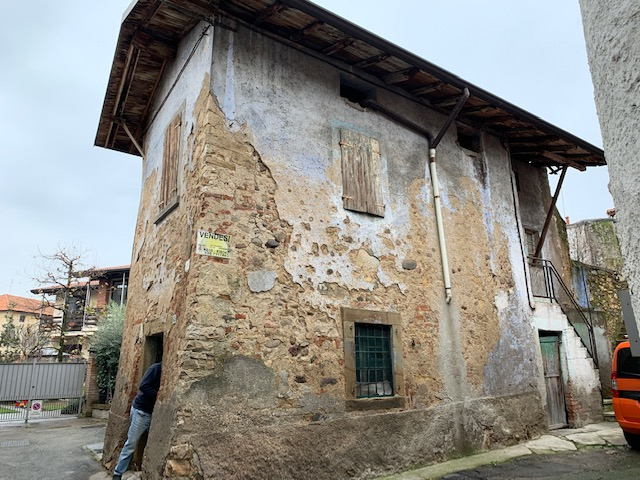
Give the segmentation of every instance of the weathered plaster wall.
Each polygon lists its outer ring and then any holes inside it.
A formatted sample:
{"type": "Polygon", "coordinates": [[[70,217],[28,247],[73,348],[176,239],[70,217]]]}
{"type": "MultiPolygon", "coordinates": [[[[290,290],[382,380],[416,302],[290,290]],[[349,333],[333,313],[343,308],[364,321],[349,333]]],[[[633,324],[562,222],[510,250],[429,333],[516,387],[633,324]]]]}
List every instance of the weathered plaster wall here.
{"type": "MultiPolygon", "coordinates": [[[[552,198],[547,177],[546,169],[533,166],[523,162],[514,162],[513,169],[518,179],[518,195],[522,227],[537,232],[541,235],[552,198]]],[[[564,223],[556,210],[549,227],[541,253],[541,257],[552,262],[565,281],[566,285],[571,285],[571,267],[565,227],[564,223]]]]}
{"type": "Polygon", "coordinates": [[[618,291],[627,288],[627,283],[622,274],[622,256],[616,230],[616,222],[612,219],[585,220],[567,226],[567,230],[571,254],[574,264],[573,271],[574,289],[578,295],[579,304],[593,321],[603,395],[609,398],[611,389],[610,373],[612,353],[625,331],[618,291]]]}
{"type": "MultiPolygon", "coordinates": [[[[526,292],[523,259],[511,185],[511,163],[498,139],[483,135],[483,154],[473,154],[457,146],[454,128],[446,135],[439,149],[439,168],[454,294],[451,305],[445,304],[425,140],[374,113],[355,108],[339,96],[340,71],[240,27],[237,33],[220,29],[199,46],[197,60],[188,68],[202,68],[184,75],[148,133],[144,188],[135,243],[126,334],[122,360],[138,363],[144,334],[165,332],[163,383],[149,441],[153,453],[143,464],[149,478],[300,478],[365,478],[457,454],[512,443],[540,432],[545,424],[539,389],[538,351],[526,292]],[[341,306],[400,313],[404,343],[393,347],[402,354],[405,381],[395,391],[404,402],[400,409],[351,411],[346,408],[341,306]],[[348,128],[379,139],[382,152],[385,218],[378,218],[342,209],[339,128],[348,128]],[[154,225],[162,154],[160,135],[177,108],[184,108],[186,121],[181,160],[180,205],[160,223],[154,225]],[[197,230],[231,234],[231,258],[217,259],[194,254],[197,230]]],[[[378,88],[378,100],[435,132],[445,119],[397,95],[378,88]]],[[[109,424],[106,459],[113,458],[114,436],[123,432],[127,402],[133,395],[137,378],[120,377],[115,420],[109,424]]],[[[189,53],[200,32],[193,32],[180,51],[189,53]]],[[[164,92],[172,82],[171,73],[163,86],[164,92]]]]}
{"type": "Polygon", "coordinates": [[[640,209],[640,184],[637,180],[640,169],[640,138],[637,134],[640,124],[638,100],[640,96],[640,43],[637,39],[640,32],[640,4],[623,0],[613,0],[605,2],[594,0],[580,0],[589,62],[594,86],[595,98],[609,171],[610,179],[609,187],[616,206],[617,228],[636,321],[640,321],[640,242],[637,226],[637,213],[640,209]]]}
{"type": "Polygon", "coordinates": [[[616,230],[616,222],[612,219],[599,219],[595,220],[587,220],[567,225],[567,231],[571,258],[581,263],[620,272],[622,271],[622,256],[620,250],[620,246],[616,230]]]}
{"type": "Polygon", "coordinates": [[[594,368],[593,362],[578,336],[558,305],[554,303],[539,302],[534,313],[534,320],[537,330],[561,333],[561,365],[565,389],[565,398],[569,424],[573,427],[578,427],[602,420],[602,406],[600,388],[600,380],[597,372],[594,368]]]}
{"type": "Polygon", "coordinates": [[[615,271],[574,262],[574,288],[578,295],[579,304],[585,313],[593,322],[603,396],[610,397],[611,393],[611,362],[613,350],[624,337],[626,331],[622,315],[622,309],[618,295],[618,291],[629,288],[621,273],[615,271]]]}

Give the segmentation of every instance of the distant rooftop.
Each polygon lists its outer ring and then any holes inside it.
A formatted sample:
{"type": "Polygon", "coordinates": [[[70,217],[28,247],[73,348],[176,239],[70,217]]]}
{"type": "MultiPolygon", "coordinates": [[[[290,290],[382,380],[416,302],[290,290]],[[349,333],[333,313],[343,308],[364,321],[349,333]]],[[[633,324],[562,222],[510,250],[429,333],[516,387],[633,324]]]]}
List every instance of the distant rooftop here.
{"type": "Polygon", "coordinates": [[[34,299],[23,297],[8,294],[0,295],[0,311],[11,311],[25,313],[40,314],[41,312],[46,315],[53,315],[53,308],[49,306],[44,306],[41,300],[34,299]]]}

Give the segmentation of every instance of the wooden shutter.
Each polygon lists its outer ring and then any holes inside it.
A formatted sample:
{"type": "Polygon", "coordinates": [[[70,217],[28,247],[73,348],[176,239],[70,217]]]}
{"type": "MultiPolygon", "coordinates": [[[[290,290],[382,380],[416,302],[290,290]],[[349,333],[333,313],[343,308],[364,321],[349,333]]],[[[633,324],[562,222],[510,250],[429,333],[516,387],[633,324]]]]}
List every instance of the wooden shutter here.
{"type": "Polygon", "coordinates": [[[160,209],[166,208],[172,204],[177,198],[178,168],[179,151],[181,131],[181,114],[178,114],[172,121],[165,131],[163,159],[163,167],[161,183],[161,188],[160,209]]]}
{"type": "Polygon", "coordinates": [[[381,160],[379,144],[378,140],[366,136],[349,130],[341,129],[342,174],[343,182],[343,205],[345,209],[368,213],[383,217],[385,208],[382,197],[381,178],[381,160]]]}

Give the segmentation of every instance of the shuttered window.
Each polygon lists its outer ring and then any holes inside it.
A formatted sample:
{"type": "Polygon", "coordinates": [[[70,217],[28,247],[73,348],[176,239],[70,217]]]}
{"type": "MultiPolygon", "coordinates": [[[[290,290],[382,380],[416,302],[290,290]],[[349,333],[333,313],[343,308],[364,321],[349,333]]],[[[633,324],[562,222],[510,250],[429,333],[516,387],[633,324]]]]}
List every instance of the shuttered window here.
{"type": "Polygon", "coordinates": [[[181,132],[182,115],[178,114],[172,121],[165,131],[163,161],[160,200],[159,208],[162,211],[174,205],[177,201],[178,169],[179,152],[181,132]]]}
{"type": "Polygon", "coordinates": [[[342,128],[340,141],[342,161],[343,195],[343,205],[345,209],[361,212],[383,217],[385,208],[382,196],[381,179],[381,160],[379,143],[376,139],[342,128]]]}

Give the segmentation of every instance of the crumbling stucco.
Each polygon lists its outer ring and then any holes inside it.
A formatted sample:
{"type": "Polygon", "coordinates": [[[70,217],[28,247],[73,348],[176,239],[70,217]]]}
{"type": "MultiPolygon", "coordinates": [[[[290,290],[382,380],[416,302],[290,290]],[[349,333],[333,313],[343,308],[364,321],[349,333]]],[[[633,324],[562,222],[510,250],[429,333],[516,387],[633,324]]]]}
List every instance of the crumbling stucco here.
{"type": "MultiPolygon", "coordinates": [[[[154,150],[147,162],[135,247],[131,294],[122,359],[137,363],[144,340],[136,326],[154,321],[165,337],[165,365],[158,407],[164,418],[153,420],[150,444],[156,450],[143,467],[149,478],[301,478],[366,478],[458,454],[512,443],[538,433],[544,427],[544,413],[536,383],[538,371],[511,180],[511,161],[498,140],[486,135],[484,154],[470,157],[457,143],[453,128],[439,147],[439,166],[454,296],[450,305],[445,302],[425,139],[374,113],[354,108],[338,96],[340,72],[336,69],[240,27],[237,32],[216,28],[210,42],[211,65],[200,73],[199,95],[186,88],[185,117],[185,149],[181,158],[179,206],[160,222],[155,222],[161,152],[154,150]],[[344,352],[341,307],[398,312],[401,319],[402,345],[393,345],[404,361],[400,408],[354,411],[345,409],[344,352]],[[348,211],[342,207],[339,129],[359,131],[380,140],[385,218],[348,211]],[[231,235],[229,259],[196,255],[194,242],[198,230],[231,235]]],[[[443,117],[381,88],[378,98],[436,131],[443,117]]],[[[119,379],[117,407],[122,425],[136,378],[119,379]]],[[[112,458],[119,429],[110,426],[107,458],[112,458]]]]}

